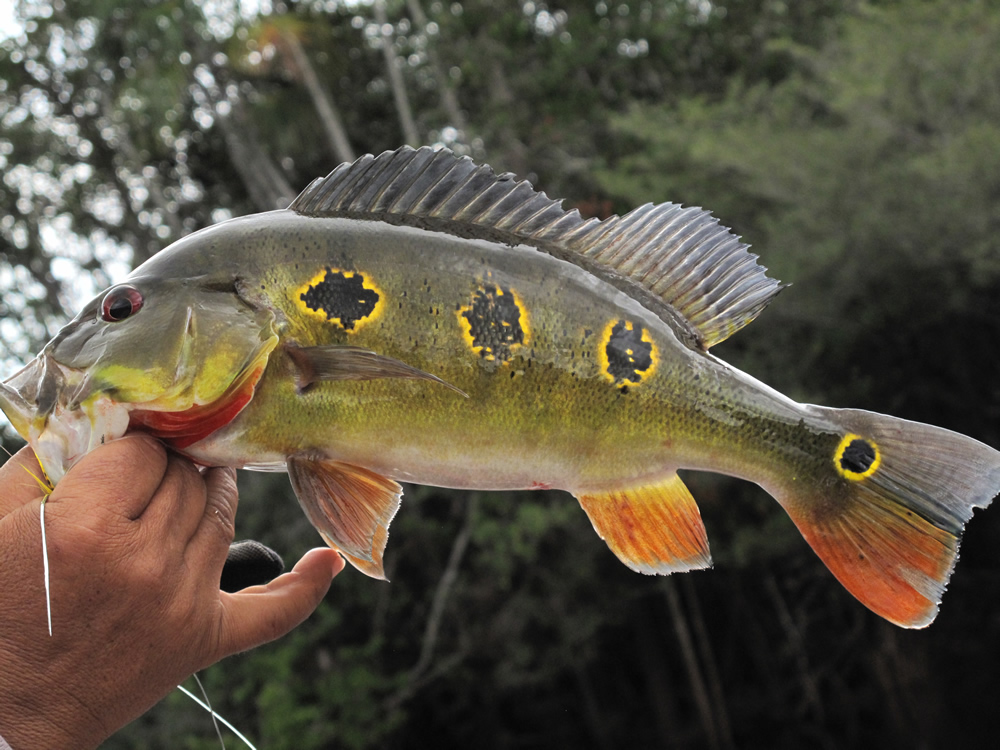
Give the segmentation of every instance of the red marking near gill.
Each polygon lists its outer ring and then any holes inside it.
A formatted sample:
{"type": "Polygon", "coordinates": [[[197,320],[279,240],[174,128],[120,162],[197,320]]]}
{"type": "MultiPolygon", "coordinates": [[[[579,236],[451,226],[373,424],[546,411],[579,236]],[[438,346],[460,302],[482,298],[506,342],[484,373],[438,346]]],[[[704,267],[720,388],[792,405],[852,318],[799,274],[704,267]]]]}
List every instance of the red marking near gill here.
{"type": "Polygon", "coordinates": [[[129,429],[137,429],[161,439],[175,449],[182,450],[201,440],[232,421],[253,397],[255,387],[266,368],[261,364],[238,379],[221,398],[210,404],[197,405],[183,411],[173,412],[146,410],[131,411],[129,429]]]}
{"type": "Polygon", "coordinates": [[[531,485],[529,489],[534,490],[546,490],[551,489],[552,485],[550,483],[534,481],[531,485]]]}

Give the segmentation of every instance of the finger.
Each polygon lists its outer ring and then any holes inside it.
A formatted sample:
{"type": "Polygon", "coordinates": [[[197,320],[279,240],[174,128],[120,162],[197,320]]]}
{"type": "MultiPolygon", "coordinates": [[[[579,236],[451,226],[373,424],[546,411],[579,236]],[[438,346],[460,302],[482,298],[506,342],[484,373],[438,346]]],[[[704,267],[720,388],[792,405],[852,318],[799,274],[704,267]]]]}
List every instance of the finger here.
{"type": "Polygon", "coordinates": [[[105,504],[111,503],[117,513],[132,520],[141,516],[150,502],[166,471],[167,457],[165,449],[155,438],[137,433],[109,442],[94,449],[69,470],[52,494],[51,501],[99,501],[105,504]]]}
{"type": "Polygon", "coordinates": [[[255,647],[284,635],[307,618],[316,608],[328,590],[332,580],[344,567],[343,559],[331,548],[317,548],[306,553],[291,572],[284,574],[265,586],[255,586],[235,594],[222,594],[223,611],[218,643],[219,653],[214,656],[213,661],[228,655],[255,647]]]}
{"type": "Polygon", "coordinates": [[[227,467],[217,467],[208,470],[204,476],[207,498],[197,527],[191,537],[188,549],[192,564],[205,569],[217,572],[220,576],[230,545],[235,535],[235,518],[238,505],[238,493],[235,470],[227,467]]]}
{"type": "Polygon", "coordinates": [[[0,468],[0,487],[4,488],[0,500],[0,519],[27,502],[36,500],[45,494],[44,475],[32,449],[26,444],[0,468]]]}
{"type": "Polygon", "coordinates": [[[164,539],[170,539],[180,545],[180,549],[185,549],[197,531],[203,516],[207,499],[207,490],[205,480],[194,465],[187,459],[175,454],[169,454],[167,458],[167,468],[162,480],[154,495],[142,514],[141,519],[151,535],[164,539]]]}

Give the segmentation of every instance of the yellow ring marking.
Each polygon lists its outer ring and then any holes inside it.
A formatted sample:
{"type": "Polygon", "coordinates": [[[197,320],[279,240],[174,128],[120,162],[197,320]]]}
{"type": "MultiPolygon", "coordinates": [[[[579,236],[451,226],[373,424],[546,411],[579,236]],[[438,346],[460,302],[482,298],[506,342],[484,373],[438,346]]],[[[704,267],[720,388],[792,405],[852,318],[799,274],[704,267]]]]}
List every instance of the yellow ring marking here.
{"type": "Polygon", "coordinates": [[[327,323],[332,323],[343,329],[349,334],[357,332],[359,328],[377,319],[385,308],[385,294],[377,285],[372,282],[370,276],[362,271],[348,271],[331,267],[325,267],[313,277],[294,291],[292,298],[293,303],[305,314],[327,323]],[[303,300],[303,296],[312,289],[325,281],[328,273],[333,274],[342,274],[346,281],[358,276],[362,282],[362,289],[369,290],[375,293],[378,297],[371,312],[363,317],[357,318],[351,328],[346,327],[341,318],[336,316],[330,317],[323,308],[313,309],[303,300]]]}
{"type": "Polygon", "coordinates": [[[875,473],[881,464],[881,453],[876,443],[871,440],[849,432],[841,440],[834,454],[833,462],[838,473],[845,478],[852,481],[859,481],[869,477],[875,473]],[[849,445],[857,439],[867,444],[874,450],[875,456],[869,467],[861,472],[855,472],[844,468],[841,463],[844,453],[849,445]]]}
{"type": "MultiPolygon", "coordinates": [[[[642,326],[638,326],[641,343],[650,345],[649,356],[652,363],[644,370],[636,369],[637,379],[631,377],[617,378],[611,371],[611,364],[608,357],[607,348],[612,336],[613,329],[620,323],[624,323],[624,331],[633,332],[638,327],[632,321],[628,321],[621,318],[613,318],[605,326],[599,340],[597,352],[597,358],[601,374],[612,384],[618,386],[625,385],[636,386],[647,380],[655,371],[659,363],[659,354],[658,349],[653,341],[645,337],[646,331],[642,326]]],[[[635,356],[635,349],[630,347],[625,352],[630,358],[635,356]]]]}
{"type": "MultiPolygon", "coordinates": [[[[472,351],[480,355],[487,361],[496,361],[497,357],[493,351],[482,352],[488,348],[484,345],[477,342],[472,332],[472,323],[468,314],[473,310],[473,304],[459,308],[456,312],[462,338],[472,351]]],[[[509,293],[515,306],[519,312],[518,322],[523,336],[523,342],[511,342],[507,345],[510,349],[527,345],[531,337],[531,330],[527,310],[522,299],[516,291],[509,288],[505,290],[498,285],[489,283],[498,298],[509,293]]],[[[474,302],[476,293],[486,294],[486,282],[479,286],[474,294],[474,302]]],[[[506,321],[501,321],[501,328],[510,328],[511,324],[506,321]]],[[[509,360],[501,359],[501,364],[508,364],[509,360]]]]}

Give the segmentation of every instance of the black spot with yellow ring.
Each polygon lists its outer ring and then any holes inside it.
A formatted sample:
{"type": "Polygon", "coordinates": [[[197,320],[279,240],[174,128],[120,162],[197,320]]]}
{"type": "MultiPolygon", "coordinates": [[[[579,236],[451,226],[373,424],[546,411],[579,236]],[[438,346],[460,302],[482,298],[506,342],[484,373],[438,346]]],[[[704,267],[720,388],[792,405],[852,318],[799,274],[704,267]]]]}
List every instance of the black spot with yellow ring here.
{"type": "Polygon", "coordinates": [[[380,295],[377,290],[366,285],[366,280],[363,274],[332,269],[328,267],[325,271],[308,283],[298,297],[310,313],[325,316],[327,321],[337,321],[346,331],[353,331],[358,322],[373,317],[380,300],[380,295]]]}
{"type": "Polygon", "coordinates": [[[525,344],[527,333],[527,318],[523,305],[513,290],[485,282],[473,293],[469,306],[459,309],[459,320],[462,325],[464,338],[471,348],[487,361],[505,363],[513,358],[513,348],[525,344]]]}
{"type": "Polygon", "coordinates": [[[638,385],[650,376],[655,368],[659,356],[652,342],[646,338],[646,330],[638,323],[621,319],[610,321],[604,331],[598,353],[599,363],[604,374],[615,386],[624,386],[625,384],[638,385]]]}
{"type": "Polygon", "coordinates": [[[841,476],[853,481],[858,481],[866,478],[875,473],[881,462],[881,456],[877,445],[873,442],[850,432],[842,438],[834,455],[834,465],[841,476]]]}

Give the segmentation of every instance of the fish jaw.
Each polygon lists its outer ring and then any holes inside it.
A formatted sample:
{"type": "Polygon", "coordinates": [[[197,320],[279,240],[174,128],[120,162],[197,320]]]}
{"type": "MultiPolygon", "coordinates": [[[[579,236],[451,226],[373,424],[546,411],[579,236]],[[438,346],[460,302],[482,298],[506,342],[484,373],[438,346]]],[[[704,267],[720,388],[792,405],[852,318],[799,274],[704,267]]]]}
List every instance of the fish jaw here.
{"type": "Polygon", "coordinates": [[[17,389],[5,383],[0,383],[0,408],[11,423],[15,430],[20,435],[26,439],[36,411],[21,394],[17,389]]]}
{"type": "Polygon", "coordinates": [[[92,450],[100,445],[123,436],[129,427],[129,411],[126,406],[115,401],[105,394],[101,394],[80,405],[78,409],[69,409],[59,404],[40,431],[31,430],[28,439],[50,483],[54,486],[75,463],[92,450]]]}
{"type": "Polygon", "coordinates": [[[129,411],[127,406],[117,402],[105,393],[100,392],[88,394],[90,380],[84,372],[63,366],[44,352],[0,386],[0,406],[16,430],[31,446],[50,484],[54,486],[79,459],[99,445],[124,435],[129,426],[129,411]]]}

